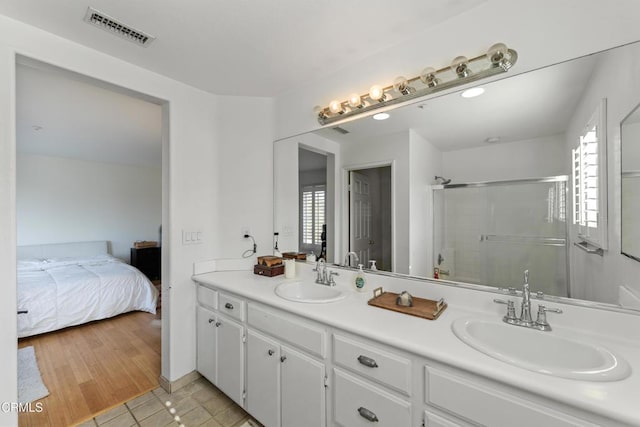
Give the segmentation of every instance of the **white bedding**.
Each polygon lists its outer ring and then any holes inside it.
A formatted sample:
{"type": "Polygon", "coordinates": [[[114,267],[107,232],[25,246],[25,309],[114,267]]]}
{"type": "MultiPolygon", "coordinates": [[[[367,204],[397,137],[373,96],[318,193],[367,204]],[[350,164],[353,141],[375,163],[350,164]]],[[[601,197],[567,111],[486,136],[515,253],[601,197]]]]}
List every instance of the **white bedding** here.
{"type": "Polygon", "coordinates": [[[18,337],[24,337],[110,317],[133,310],[156,313],[157,291],[145,275],[135,268],[107,254],[86,257],[72,258],[35,258],[18,260],[17,271],[18,310],[28,310],[28,314],[18,314],[18,337]]]}

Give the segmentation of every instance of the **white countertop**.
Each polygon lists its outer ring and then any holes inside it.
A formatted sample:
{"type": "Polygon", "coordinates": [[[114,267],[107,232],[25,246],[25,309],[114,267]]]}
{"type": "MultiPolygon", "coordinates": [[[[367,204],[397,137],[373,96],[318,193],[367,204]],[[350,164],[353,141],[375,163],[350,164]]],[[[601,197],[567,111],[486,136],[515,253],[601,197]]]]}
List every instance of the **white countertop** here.
{"type": "Polygon", "coordinates": [[[346,299],[324,304],[313,304],[287,301],[275,295],[274,288],[284,281],[311,280],[315,277],[309,264],[297,263],[297,279],[285,279],[283,275],[271,278],[256,275],[251,271],[224,271],[194,275],[193,280],[342,330],[366,337],[411,353],[534,393],[547,398],[632,425],[640,425],[640,316],[552,303],[545,305],[564,309],[562,315],[549,315],[549,322],[555,330],[565,333],[574,331],[622,355],[632,367],[632,374],[624,380],[611,382],[593,382],[565,379],[530,371],[499,361],[472,348],[458,339],[451,330],[452,321],[467,316],[501,318],[505,308],[492,302],[496,294],[439,285],[435,282],[420,281],[367,274],[367,292],[357,293],[349,284],[356,271],[338,270],[337,287],[347,293],[346,299]],[[432,299],[445,298],[448,307],[437,320],[432,321],[370,306],[366,303],[372,296],[372,289],[382,285],[385,290],[396,292],[407,290],[414,296],[432,299]],[[585,324],[590,330],[578,329],[575,324],[585,324]]]}

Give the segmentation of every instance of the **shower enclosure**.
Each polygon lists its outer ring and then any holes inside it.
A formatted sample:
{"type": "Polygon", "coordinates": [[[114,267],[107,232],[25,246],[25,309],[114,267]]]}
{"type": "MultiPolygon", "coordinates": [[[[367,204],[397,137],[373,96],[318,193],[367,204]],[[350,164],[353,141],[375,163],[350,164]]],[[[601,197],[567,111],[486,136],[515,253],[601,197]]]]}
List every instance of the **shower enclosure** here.
{"type": "Polygon", "coordinates": [[[440,279],[502,287],[521,287],[523,279],[523,271],[529,269],[532,290],[558,296],[568,296],[567,227],[567,175],[547,178],[433,186],[434,228],[434,265],[440,279]]]}

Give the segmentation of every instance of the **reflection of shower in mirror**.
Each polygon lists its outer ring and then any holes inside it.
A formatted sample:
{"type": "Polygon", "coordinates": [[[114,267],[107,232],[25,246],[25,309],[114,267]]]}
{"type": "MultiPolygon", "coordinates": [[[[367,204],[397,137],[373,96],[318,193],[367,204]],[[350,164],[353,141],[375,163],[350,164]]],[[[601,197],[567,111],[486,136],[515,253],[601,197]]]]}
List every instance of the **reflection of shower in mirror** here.
{"type": "Polygon", "coordinates": [[[440,181],[439,184],[445,185],[450,183],[451,181],[451,179],[447,179],[441,176],[435,176],[435,180],[438,184],[438,181],[440,181]]]}

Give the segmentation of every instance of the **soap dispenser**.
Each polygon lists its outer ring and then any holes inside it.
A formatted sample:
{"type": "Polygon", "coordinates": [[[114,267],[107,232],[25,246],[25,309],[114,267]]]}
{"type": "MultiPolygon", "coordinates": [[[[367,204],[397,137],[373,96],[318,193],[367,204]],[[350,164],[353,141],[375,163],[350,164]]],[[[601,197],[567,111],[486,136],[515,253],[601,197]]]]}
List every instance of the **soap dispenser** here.
{"type": "Polygon", "coordinates": [[[356,290],[360,292],[364,292],[365,290],[366,280],[365,275],[363,269],[363,264],[358,264],[359,269],[354,278],[354,286],[356,290]]]}

